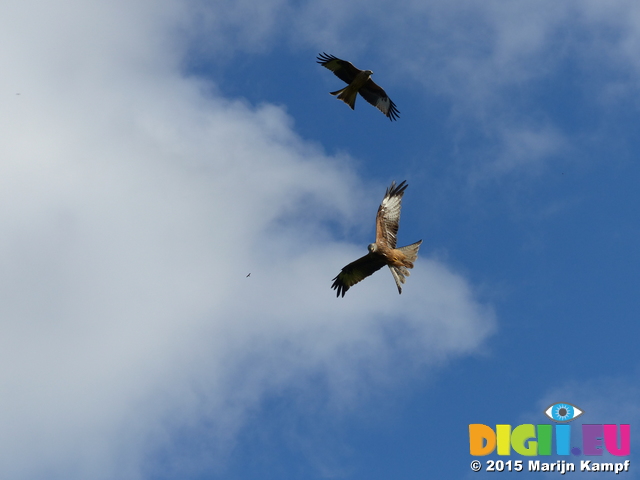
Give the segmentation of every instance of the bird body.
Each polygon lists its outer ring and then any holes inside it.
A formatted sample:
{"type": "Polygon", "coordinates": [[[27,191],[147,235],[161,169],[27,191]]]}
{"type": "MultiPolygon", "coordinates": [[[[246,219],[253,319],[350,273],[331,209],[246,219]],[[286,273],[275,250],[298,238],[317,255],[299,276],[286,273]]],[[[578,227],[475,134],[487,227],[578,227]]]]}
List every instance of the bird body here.
{"type": "Polygon", "coordinates": [[[409,269],[413,268],[418,255],[418,251],[422,240],[407,246],[396,248],[402,197],[408,185],[403,180],[397,187],[394,181],[388,189],[378,209],[376,220],[376,242],[368,245],[368,254],[345,266],[333,280],[332,288],[336,290],[337,296],[343,296],[349,288],[386,265],[390,268],[400,295],[402,291],[402,285],[410,274],[409,269]]]}
{"type": "Polygon", "coordinates": [[[355,109],[355,101],[358,93],[369,103],[377,108],[381,111],[392,121],[399,118],[399,111],[394,103],[388,96],[385,91],[370,78],[373,73],[371,70],[361,70],[357,68],[351,63],[347,61],[339,59],[334,56],[323,53],[317,56],[318,63],[330,70],[339,78],[348,84],[345,88],[330,93],[343,101],[353,109],[355,109]]]}
{"type": "Polygon", "coordinates": [[[370,69],[364,71],[360,71],[349,85],[340,90],[334,92],[330,92],[331,95],[337,95],[337,98],[341,100],[351,107],[353,111],[355,108],[355,103],[358,93],[361,88],[370,78],[373,73],[370,69]]]}

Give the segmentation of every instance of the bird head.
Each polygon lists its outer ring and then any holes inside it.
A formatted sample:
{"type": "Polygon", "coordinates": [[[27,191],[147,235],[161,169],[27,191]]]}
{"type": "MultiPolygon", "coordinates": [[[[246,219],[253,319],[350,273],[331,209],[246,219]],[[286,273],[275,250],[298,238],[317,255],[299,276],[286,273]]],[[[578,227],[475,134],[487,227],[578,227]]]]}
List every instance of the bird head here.
{"type": "Polygon", "coordinates": [[[371,253],[373,253],[377,251],[378,247],[376,243],[373,243],[368,245],[368,251],[371,253]]]}

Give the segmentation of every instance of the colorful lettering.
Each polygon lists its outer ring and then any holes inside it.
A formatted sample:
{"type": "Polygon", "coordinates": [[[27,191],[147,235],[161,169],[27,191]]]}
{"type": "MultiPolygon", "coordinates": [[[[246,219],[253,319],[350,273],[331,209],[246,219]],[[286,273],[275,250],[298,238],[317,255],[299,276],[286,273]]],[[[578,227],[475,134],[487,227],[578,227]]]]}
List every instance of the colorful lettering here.
{"type": "Polygon", "coordinates": [[[556,455],[569,455],[570,451],[571,426],[566,424],[556,424],[556,455]]]}
{"type": "Polygon", "coordinates": [[[511,443],[515,451],[521,455],[526,456],[535,456],[538,451],[538,442],[534,440],[536,439],[534,425],[528,424],[524,424],[516,427],[513,431],[511,439],[511,443]]]}
{"type": "MultiPolygon", "coordinates": [[[[551,455],[553,426],[546,424],[542,425],[522,424],[512,429],[512,425],[504,424],[496,425],[495,431],[489,426],[482,424],[469,424],[469,436],[470,454],[474,456],[487,456],[497,450],[497,455],[506,456],[511,455],[511,449],[522,456],[551,455]]],[[[582,424],[582,451],[576,446],[574,454],[581,454],[595,456],[602,456],[605,450],[615,456],[630,456],[630,425],[626,424],[618,425],[582,424]]],[[[571,426],[567,424],[555,424],[555,431],[556,455],[569,456],[571,452],[571,426]]]]}
{"type": "Polygon", "coordinates": [[[599,456],[603,455],[603,439],[604,441],[603,425],[593,424],[582,424],[583,442],[583,451],[584,455],[588,455],[599,456]]]}
{"type": "Polygon", "coordinates": [[[618,448],[617,433],[617,425],[610,425],[608,424],[603,426],[604,430],[604,441],[607,451],[611,454],[617,456],[625,456],[630,454],[630,425],[626,424],[620,425],[620,448],[618,448]]]}
{"type": "Polygon", "coordinates": [[[510,444],[511,426],[509,425],[496,425],[497,443],[497,455],[510,455],[510,451],[511,443],[510,444]]]}
{"type": "Polygon", "coordinates": [[[489,427],[483,424],[469,424],[470,452],[472,456],[482,456],[490,454],[494,451],[496,444],[496,439],[495,432],[489,427]]]}
{"type": "Polygon", "coordinates": [[[538,455],[551,455],[552,435],[552,425],[537,425],[538,451],[538,455]]]}

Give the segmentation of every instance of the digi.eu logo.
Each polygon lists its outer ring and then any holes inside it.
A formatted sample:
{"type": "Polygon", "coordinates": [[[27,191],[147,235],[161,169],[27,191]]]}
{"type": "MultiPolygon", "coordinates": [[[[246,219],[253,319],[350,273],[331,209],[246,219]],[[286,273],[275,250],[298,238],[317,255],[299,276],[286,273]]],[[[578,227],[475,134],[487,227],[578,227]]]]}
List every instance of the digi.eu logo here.
{"type": "Polygon", "coordinates": [[[580,426],[582,437],[582,445],[571,448],[571,427],[569,423],[583,414],[583,410],[569,403],[563,402],[550,405],[545,411],[545,415],[556,423],[555,425],[543,424],[524,424],[513,427],[507,424],[495,425],[495,429],[483,424],[469,424],[469,442],[471,455],[478,456],[488,455],[497,450],[497,455],[511,455],[511,449],[522,456],[552,455],[554,442],[556,455],[577,455],[600,456],[607,452],[612,455],[619,456],[626,456],[630,454],[630,424],[584,424],[580,426]]]}

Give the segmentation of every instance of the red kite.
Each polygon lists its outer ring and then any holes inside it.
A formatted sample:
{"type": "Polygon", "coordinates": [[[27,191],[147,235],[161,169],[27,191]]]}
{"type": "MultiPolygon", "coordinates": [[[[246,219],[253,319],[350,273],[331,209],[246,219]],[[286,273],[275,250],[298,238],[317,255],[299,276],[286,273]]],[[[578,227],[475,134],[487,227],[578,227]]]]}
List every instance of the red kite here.
{"type": "Polygon", "coordinates": [[[413,268],[422,240],[407,246],[396,249],[397,235],[399,224],[402,197],[407,187],[406,180],[396,186],[394,181],[388,189],[379,207],[376,218],[376,242],[368,246],[369,253],[344,267],[339,274],[333,280],[332,288],[337,290],[337,296],[344,295],[349,288],[388,264],[395,281],[399,292],[402,292],[401,284],[405,284],[405,277],[410,275],[409,269],[413,268]]]}
{"type": "Polygon", "coordinates": [[[348,86],[340,90],[330,93],[347,104],[354,110],[356,98],[358,93],[369,103],[377,108],[381,111],[392,121],[399,118],[399,111],[394,103],[388,96],[384,90],[369,78],[374,73],[370,70],[360,70],[349,62],[337,58],[334,56],[323,53],[317,57],[318,63],[332,71],[339,78],[348,84],[348,86]]]}

